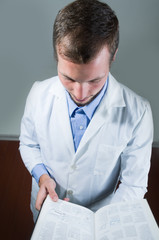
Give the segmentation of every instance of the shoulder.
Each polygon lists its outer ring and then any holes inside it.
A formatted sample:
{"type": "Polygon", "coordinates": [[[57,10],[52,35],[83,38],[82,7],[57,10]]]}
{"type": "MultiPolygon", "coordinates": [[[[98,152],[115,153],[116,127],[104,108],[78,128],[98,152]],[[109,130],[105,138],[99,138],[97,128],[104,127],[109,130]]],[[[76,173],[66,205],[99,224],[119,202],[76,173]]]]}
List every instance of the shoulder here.
{"type": "Polygon", "coordinates": [[[58,76],[57,76],[41,81],[36,81],[33,85],[31,90],[37,91],[40,92],[50,92],[48,91],[55,89],[53,88],[58,88],[59,85],[60,87],[60,82],[58,76]]]}
{"type": "Polygon", "coordinates": [[[64,89],[60,81],[58,76],[57,76],[41,81],[36,81],[33,85],[29,93],[29,98],[42,98],[49,97],[51,95],[52,97],[61,93],[64,89]]]}
{"type": "Polygon", "coordinates": [[[114,83],[112,84],[116,90],[115,89],[116,94],[117,92],[119,93],[120,92],[121,97],[122,97],[125,104],[125,107],[131,112],[141,114],[148,108],[150,108],[150,106],[149,101],[145,98],[136,93],[132,90],[123,84],[118,82],[111,74],[111,78],[110,80],[114,83]]]}
{"type": "Polygon", "coordinates": [[[36,81],[33,85],[27,97],[26,104],[26,108],[28,108],[28,107],[37,111],[39,110],[36,110],[44,106],[44,104],[49,108],[54,101],[57,96],[57,98],[65,96],[65,92],[64,88],[61,83],[57,75],[54,77],[41,81],[36,81]]]}
{"type": "Polygon", "coordinates": [[[123,96],[126,106],[129,110],[130,112],[131,110],[132,114],[143,115],[146,110],[150,110],[150,105],[149,101],[145,98],[139,95],[132,90],[126,86],[122,84],[120,84],[123,94],[123,96]]]}
{"type": "MultiPolygon", "coordinates": [[[[152,114],[151,107],[148,100],[141,96],[136,93],[132,90],[126,86],[120,83],[111,75],[110,76],[110,82],[109,80],[110,85],[108,89],[109,91],[109,100],[114,103],[111,105],[116,107],[115,108],[117,113],[118,111],[118,115],[122,113],[122,121],[126,121],[129,126],[134,126],[134,125],[139,123],[142,119],[146,119],[147,122],[152,122],[152,114]]],[[[114,111],[112,107],[111,109],[114,111]]]]}

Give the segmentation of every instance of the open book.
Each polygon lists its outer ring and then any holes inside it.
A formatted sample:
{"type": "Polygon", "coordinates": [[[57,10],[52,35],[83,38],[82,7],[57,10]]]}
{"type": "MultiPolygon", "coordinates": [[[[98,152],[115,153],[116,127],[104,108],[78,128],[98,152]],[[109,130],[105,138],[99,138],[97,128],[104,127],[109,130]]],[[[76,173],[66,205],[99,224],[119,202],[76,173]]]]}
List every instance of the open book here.
{"type": "Polygon", "coordinates": [[[68,202],[60,200],[57,202],[53,202],[49,196],[48,196],[45,201],[42,208],[34,230],[32,235],[31,240],[117,240],[121,239],[128,240],[159,240],[159,230],[148,204],[145,199],[133,202],[125,202],[114,204],[108,205],[100,209],[95,213],[88,209],[84,207],[68,202]]]}

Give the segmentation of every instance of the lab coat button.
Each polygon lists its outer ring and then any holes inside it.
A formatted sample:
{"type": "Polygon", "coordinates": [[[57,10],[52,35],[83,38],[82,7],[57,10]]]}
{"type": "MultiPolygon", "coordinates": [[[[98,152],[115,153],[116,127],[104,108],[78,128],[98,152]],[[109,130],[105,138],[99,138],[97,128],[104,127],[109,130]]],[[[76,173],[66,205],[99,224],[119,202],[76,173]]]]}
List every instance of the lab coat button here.
{"type": "Polygon", "coordinates": [[[72,190],[68,190],[67,193],[68,195],[72,195],[73,193],[73,191],[72,190]]]}
{"type": "Polygon", "coordinates": [[[76,165],[75,164],[71,166],[72,171],[73,170],[76,170],[76,165]]]}
{"type": "Polygon", "coordinates": [[[80,130],[84,129],[83,128],[83,126],[80,126],[80,130]]]}

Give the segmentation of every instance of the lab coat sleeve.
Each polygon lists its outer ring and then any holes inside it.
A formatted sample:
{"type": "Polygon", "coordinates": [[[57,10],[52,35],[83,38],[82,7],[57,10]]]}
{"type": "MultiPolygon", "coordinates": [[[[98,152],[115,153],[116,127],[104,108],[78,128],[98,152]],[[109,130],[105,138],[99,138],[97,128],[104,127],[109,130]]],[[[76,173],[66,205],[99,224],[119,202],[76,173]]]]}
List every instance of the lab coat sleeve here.
{"type": "Polygon", "coordinates": [[[32,169],[38,164],[41,164],[42,162],[40,150],[40,146],[39,146],[37,137],[35,129],[36,106],[36,104],[37,100],[38,102],[38,90],[37,92],[38,86],[38,82],[35,82],[27,98],[26,104],[23,117],[21,123],[20,141],[20,145],[19,148],[22,159],[25,165],[31,174],[32,169]]]}
{"type": "Polygon", "coordinates": [[[132,137],[121,155],[121,165],[120,184],[113,197],[111,202],[128,201],[143,198],[147,190],[148,174],[150,167],[151,152],[152,148],[153,134],[153,123],[151,110],[150,106],[147,101],[145,104],[145,110],[141,117],[135,125],[132,135],[132,137]]]}

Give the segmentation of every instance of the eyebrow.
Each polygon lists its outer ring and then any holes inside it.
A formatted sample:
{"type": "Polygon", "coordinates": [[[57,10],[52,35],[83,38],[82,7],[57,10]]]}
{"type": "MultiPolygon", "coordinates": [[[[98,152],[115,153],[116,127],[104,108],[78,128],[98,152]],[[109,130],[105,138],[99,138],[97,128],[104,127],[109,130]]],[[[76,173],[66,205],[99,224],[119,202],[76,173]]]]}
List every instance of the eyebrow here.
{"type": "MultiPolygon", "coordinates": [[[[62,75],[68,79],[75,82],[78,82],[78,80],[73,79],[70,77],[66,75],[61,72],[60,71],[61,75],[62,75]]],[[[102,79],[105,75],[104,76],[98,77],[94,79],[88,80],[88,82],[91,82],[102,79]]]]}

